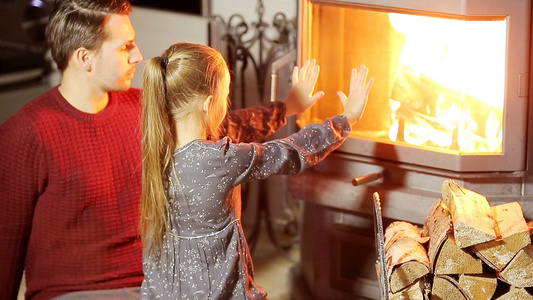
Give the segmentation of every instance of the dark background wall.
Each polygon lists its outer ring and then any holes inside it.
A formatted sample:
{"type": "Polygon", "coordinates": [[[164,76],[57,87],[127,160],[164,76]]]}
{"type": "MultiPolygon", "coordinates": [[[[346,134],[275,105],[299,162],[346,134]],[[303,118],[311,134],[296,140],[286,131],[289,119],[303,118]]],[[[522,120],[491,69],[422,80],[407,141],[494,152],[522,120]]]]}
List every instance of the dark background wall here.
{"type": "Polygon", "coordinates": [[[44,32],[48,18],[53,6],[53,0],[0,0],[0,19],[2,23],[0,27],[0,41],[5,43],[26,44],[34,44],[38,42],[44,41],[44,32]]]}

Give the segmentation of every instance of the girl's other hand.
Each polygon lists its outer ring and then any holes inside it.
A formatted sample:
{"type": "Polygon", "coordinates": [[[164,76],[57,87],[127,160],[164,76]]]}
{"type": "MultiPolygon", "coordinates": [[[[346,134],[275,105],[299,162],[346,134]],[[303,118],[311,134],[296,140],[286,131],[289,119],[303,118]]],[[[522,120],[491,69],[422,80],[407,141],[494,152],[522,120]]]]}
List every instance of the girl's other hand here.
{"type": "Polygon", "coordinates": [[[292,86],[289,95],[284,101],[286,105],[287,109],[286,115],[289,116],[303,112],[309,108],[318,100],[324,96],[324,92],[320,91],[313,94],[320,70],[320,68],[315,59],[305,61],[305,62],[301,68],[297,66],[294,67],[292,75],[292,86]]]}

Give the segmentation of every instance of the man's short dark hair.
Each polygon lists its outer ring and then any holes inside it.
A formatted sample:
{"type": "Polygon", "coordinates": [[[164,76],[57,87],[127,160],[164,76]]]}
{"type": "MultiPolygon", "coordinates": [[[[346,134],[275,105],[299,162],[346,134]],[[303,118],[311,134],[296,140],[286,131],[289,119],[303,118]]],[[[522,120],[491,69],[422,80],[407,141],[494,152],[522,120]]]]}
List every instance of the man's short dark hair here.
{"type": "Polygon", "coordinates": [[[70,57],[76,49],[82,47],[92,50],[98,50],[107,37],[104,27],[106,21],[110,14],[117,14],[130,15],[132,8],[129,0],[56,0],[46,30],[46,35],[48,43],[51,48],[52,57],[56,63],[59,70],[64,71],[68,64],[70,57]]]}

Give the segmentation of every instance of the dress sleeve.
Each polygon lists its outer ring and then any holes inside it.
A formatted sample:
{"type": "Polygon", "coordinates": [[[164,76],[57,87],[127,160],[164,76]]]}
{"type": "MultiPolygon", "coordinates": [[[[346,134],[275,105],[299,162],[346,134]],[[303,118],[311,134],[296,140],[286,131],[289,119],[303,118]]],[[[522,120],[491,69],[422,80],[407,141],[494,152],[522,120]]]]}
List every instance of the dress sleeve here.
{"type": "Polygon", "coordinates": [[[0,293],[3,299],[17,299],[18,290],[23,272],[26,253],[31,228],[34,209],[39,192],[39,184],[40,170],[42,171],[43,162],[40,157],[40,149],[38,139],[30,122],[16,122],[8,120],[0,128],[0,147],[2,154],[0,161],[0,283],[0,293]]]}
{"type": "Polygon", "coordinates": [[[235,185],[248,181],[266,178],[273,175],[282,174],[294,174],[302,171],[308,167],[314,166],[342,144],[351,132],[351,127],[345,116],[338,116],[327,119],[322,124],[309,124],[297,132],[285,138],[273,140],[265,143],[241,143],[233,144],[228,142],[224,158],[230,173],[230,178],[235,178],[235,185]]]}
{"type": "Polygon", "coordinates": [[[230,111],[223,124],[223,136],[229,136],[233,141],[246,143],[253,142],[259,142],[273,133],[286,124],[286,107],[284,103],[280,102],[268,102],[255,107],[230,111]]]}

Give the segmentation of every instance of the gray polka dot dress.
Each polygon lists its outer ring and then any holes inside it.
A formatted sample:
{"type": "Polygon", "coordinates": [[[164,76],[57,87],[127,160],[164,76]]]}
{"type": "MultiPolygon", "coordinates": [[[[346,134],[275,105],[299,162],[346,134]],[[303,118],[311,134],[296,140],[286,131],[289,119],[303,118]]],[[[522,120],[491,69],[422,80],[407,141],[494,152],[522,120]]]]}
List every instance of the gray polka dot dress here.
{"type": "Polygon", "coordinates": [[[285,138],[263,143],[233,143],[230,138],[226,137],[216,142],[201,140],[195,140],[175,151],[174,158],[174,170],[170,171],[169,197],[170,201],[169,216],[169,225],[161,253],[155,252],[145,255],[143,264],[145,276],[141,290],[142,299],[266,299],[266,292],[255,284],[253,277],[253,264],[240,220],[240,195],[238,187],[243,182],[262,179],[278,174],[294,174],[314,165],[342,144],[352,129],[344,116],[337,116],[319,124],[310,124],[298,132],[285,138]]]}

